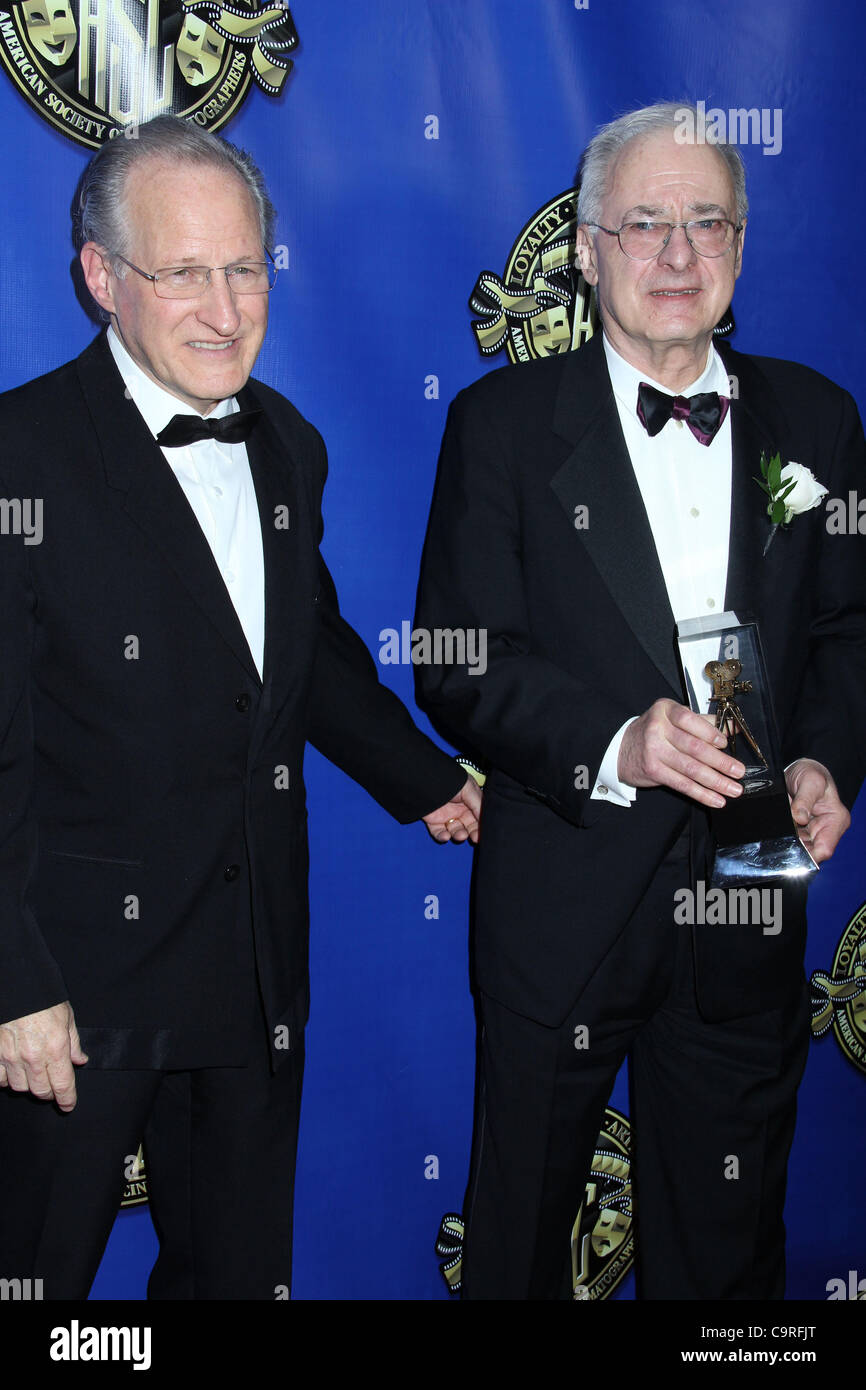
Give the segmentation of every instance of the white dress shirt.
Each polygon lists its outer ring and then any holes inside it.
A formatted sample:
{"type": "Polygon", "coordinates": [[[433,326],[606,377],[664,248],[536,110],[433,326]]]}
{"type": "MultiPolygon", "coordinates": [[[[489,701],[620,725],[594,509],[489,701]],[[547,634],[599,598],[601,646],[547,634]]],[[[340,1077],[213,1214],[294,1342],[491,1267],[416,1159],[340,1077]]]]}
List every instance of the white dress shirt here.
{"type": "MultiPolygon", "coordinates": [[[[189,445],[161,450],[178,481],[207,540],[238,617],[260,676],[263,672],[265,626],[264,562],[261,525],[255,490],[244,443],[232,444],[210,438],[189,445]]],[[[176,414],[195,413],[184,402],[151,380],[132,358],[111,326],[107,334],[109,346],[129,394],[154,438],[176,414]]],[[[220,402],[208,418],[220,419],[239,410],[233,396],[220,402]]]]}
{"type": "MultiPolygon", "coordinates": [[[[723,613],[727,577],[731,496],[731,410],[709,446],[699,443],[685,422],[670,419],[655,437],[649,437],[637,414],[638,386],[642,380],[671,396],[671,390],[625,362],[604,336],[603,345],[625,443],[640,490],[675,620],[723,613]]],[[[620,781],[617,772],[619,749],[630,719],[616,732],[603,758],[591,796],[626,807],[636,798],[636,789],[620,781]]],[[[727,372],[712,344],[701,376],[677,394],[686,396],[711,391],[730,396],[727,372]]],[[[711,649],[701,659],[718,656],[718,643],[711,649]]]]}

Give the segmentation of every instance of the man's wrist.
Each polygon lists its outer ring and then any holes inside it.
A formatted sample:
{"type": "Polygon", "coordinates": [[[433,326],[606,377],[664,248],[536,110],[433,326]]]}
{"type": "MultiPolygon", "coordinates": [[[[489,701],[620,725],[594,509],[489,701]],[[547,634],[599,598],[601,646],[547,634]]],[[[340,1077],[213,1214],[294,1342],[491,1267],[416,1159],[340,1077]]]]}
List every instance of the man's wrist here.
{"type": "Polygon", "coordinates": [[[620,807],[627,808],[636,800],[637,789],[620,779],[618,771],[619,750],[627,728],[639,717],[635,716],[626,721],[614,735],[604,754],[591,794],[591,800],[606,800],[620,807]]]}
{"type": "Polygon", "coordinates": [[[486,780],[486,774],[479,767],[464,756],[460,755],[455,760],[467,773],[475,781],[478,786],[483,788],[486,780]]]}

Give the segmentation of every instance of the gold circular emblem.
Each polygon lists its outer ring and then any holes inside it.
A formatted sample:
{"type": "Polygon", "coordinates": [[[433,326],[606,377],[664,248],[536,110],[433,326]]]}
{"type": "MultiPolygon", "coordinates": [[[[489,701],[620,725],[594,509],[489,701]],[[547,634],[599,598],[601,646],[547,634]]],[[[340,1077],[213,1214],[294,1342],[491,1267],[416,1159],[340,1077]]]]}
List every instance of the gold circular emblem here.
{"type": "Polygon", "coordinates": [[[585,1191],[585,1196],[574,1223],[571,1239],[574,1300],[579,1301],[596,1301],[608,1298],[631,1268],[634,1258],[634,1242],[630,1147],[630,1124],[628,1118],[609,1106],[605,1114],[585,1191]]]}
{"type": "Polygon", "coordinates": [[[478,317],[473,327],[481,353],[490,356],[505,346],[512,363],[563,353],[582,345],[599,326],[594,295],[575,263],[577,190],[571,189],[560,194],[536,213],[524,227],[512,247],[502,278],[491,271],[481,273],[468,303],[478,317]]]}
{"type": "Polygon", "coordinates": [[[137,126],[159,114],[179,115],[213,131],[224,125],[240,106],[252,82],[272,97],[279,93],[293,64],[288,55],[299,41],[288,6],[281,0],[239,0],[230,4],[214,0],[21,0],[0,13],[0,58],[14,84],[40,116],[73,141],[93,149],[119,134],[134,139],[137,126]]]}
{"type": "Polygon", "coordinates": [[[146,1203],[148,1199],[145,1165],[142,1148],[140,1145],[136,1155],[127,1155],[124,1164],[125,1187],[121,1201],[121,1208],[128,1208],[146,1203]]]}
{"type": "MultiPolygon", "coordinates": [[[[572,1267],[574,1300],[596,1300],[607,1299],[631,1268],[634,1258],[633,1212],[630,1167],[630,1124],[626,1116],[608,1106],[605,1113],[582,1202],[571,1232],[572,1267]]],[[[464,1235],[464,1219],[459,1213],[449,1212],[442,1219],[436,1243],[436,1253],[445,1259],[439,1268],[452,1294],[461,1290],[464,1235]]]]}
{"type": "Polygon", "coordinates": [[[812,1003],[812,1035],[817,1038],[827,1033],[831,1027],[846,1056],[861,1071],[866,1072],[866,902],[851,919],[838,944],[830,975],[820,971],[813,972],[811,979],[812,1003]]]}

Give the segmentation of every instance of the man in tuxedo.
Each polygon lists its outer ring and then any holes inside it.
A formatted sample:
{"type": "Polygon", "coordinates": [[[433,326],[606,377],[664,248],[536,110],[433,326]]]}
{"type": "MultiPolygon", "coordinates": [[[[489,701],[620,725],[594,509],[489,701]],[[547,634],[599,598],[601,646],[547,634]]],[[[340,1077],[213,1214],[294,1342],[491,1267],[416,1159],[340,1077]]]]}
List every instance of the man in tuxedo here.
{"type": "Polygon", "coordinates": [[[401,703],[378,682],[372,658],[339,613],[334,586],[319,553],[326,460],[322,439],[282,395],[249,378],[267,326],[274,214],[260,173],[248,157],[192,124],[164,116],[101,148],[78,190],[76,233],[85,285],[109,326],[75,361],[2,397],[3,494],[42,519],[40,536],[5,534],[0,542],[0,901],[0,1155],[0,1259],[5,1277],[42,1278],[45,1298],[86,1298],[119,1204],[126,1160],[144,1133],[149,1193],[161,1251],[148,1289],[152,1297],[273,1299],[290,1283],[292,1192],[307,1008],[307,844],[302,752],[308,740],[356,779],[401,823],[422,818],[437,841],[475,839],[479,793],[460,768],[417,730],[401,703]]]}
{"type": "Polygon", "coordinates": [[[809,1037],[804,975],[805,891],[785,886],[780,929],[764,932],[761,922],[688,925],[675,910],[683,889],[709,883],[712,855],[710,816],[741,795],[744,768],[710,720],[686,705],[674,646],[674,620],[734,612],[758,619],[775,706],[793,818],[816,862],[831,858],[866,768],[866,561],[861,537],[828,535],[823,507],[805,511],[773,535],[759,478],[761,452],[805,464],[834,497],[864,486],[863,430],[849,395],[805,366],[716,349],[713,340],[741,269],[747,207],[742,163],[736,149],[680,137],[685,107],[671,103],[631,112],[598,133],[581,162],[577,254],[585,278],[596,290],[603,332],[576,351],[492,373],[458,396],[449,415],[423,562],[416,624],[487,629],[487,671],[475,680],[448,666],[418,669],[420,699],[434,718],[489,766],[475,884],[474,962],[482,1025],[478,1110],[466,1215],[465,1298],[551,1299],[572,1297],[570,1238],[610,1090],[623,1058],[630,1056],[639,1291],[647,1299],[781,1298],[784,1285],[783,1202],[797,1090],[809,1037]]]}

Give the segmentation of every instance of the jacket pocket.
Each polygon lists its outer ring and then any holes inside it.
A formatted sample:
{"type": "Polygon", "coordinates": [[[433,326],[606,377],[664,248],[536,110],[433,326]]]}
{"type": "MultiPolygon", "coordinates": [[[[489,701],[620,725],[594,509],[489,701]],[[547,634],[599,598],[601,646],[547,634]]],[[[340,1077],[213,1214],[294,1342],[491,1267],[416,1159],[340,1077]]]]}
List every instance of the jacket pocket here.
{"type": "Polygon", "coordinates": [[[145,865],[143,860],[137,860],[63,851],[47,848],[45,852],[57,858],[75,862],[88,863],[130,868],[141,868],[145,865]]]}

